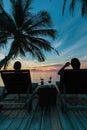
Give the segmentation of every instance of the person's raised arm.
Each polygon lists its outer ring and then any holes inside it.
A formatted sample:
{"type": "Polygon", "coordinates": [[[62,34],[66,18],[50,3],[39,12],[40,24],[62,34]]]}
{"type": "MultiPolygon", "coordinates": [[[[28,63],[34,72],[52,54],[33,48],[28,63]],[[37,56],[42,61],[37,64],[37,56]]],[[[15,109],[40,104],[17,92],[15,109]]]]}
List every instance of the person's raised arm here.
{"type": "Polygon", "coordinates": [[[58,74],[61,75],[64,69],[70,65],[70,62],[66,62],[64,66],[58,71],[58,74]]]}

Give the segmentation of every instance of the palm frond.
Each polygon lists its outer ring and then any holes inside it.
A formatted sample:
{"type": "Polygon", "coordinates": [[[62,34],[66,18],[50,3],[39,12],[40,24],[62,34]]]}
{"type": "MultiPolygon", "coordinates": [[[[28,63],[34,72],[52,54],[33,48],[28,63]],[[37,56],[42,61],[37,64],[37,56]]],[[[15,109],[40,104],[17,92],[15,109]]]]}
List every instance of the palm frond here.
{"type": "Polygon", "coordinates": [[[0,0],[0,12],[2,12],[2,10],[1,6],[3,6],[3,0],[0,0]]]}
{"type": "Polygon", "coordinates": [[[31,3],[32,5],[33,0],[26,0],[26,3],[24,9],[24,13],[28,12],[31,8],[31,3]]]}
{"type": "Polygon", "coordinates": [[[67,1],[68,0],[64,0],[64,3],[62,9],[62,14],[64,14],[67,1]]]}
{"type": "Polygon", "coordinates": [[[0,22],[5,22],[1,24],[7,24],[2,27],[6,26],[4,27],[8,26],[9,32],[11,30],[15,31],[16,27],[15,29],[15,24],[13,20],[10,15],[6,12],[1,4],[0,3],[0,7],[2,12],[0,14],[0,22]]]}
{"type": "Polygon", "coordinates": [[[7,37],[2,37],[4,38],[0,38],[0,46],[2,46],[7,43],[7,37]]]}
{"type": "Polygon", "coordinates": [[[74,11],[74,10],[77,0],[72,0],[70,4],[70,9],[72,12],[72,16],[74,11]]]}
{"type": "Polygon", "coordinates": [[[32,21],[33,22],[31,18],[32,18],[32,15],[30,15],[29,19],[24,21],[23,25],[22,25],[21,29],[24,30],[28,28],[32,25],[32,21]]]}
{"type": "Polygon", "coordinates": [[[45,61],[45,55],[43,53],[42,49],[41,49],[37,46],[34,44],[30,43],[30,44],[29,48],[34,51],[33,52],[32,54],[31,52],[32,57],[38,59],[38,61],[42,62],[45,61]]]}
{"type": "Polygon", "coordinates": [[[21,1],[23,0],[17,0],[16,2],[12,1],[11,0],[12,10],[12,15],[15,21],[17,28],[20,28],[22,25],[24,21],[24,14],[22,2],[21,1]]]}
{"type": "Polygon", "coordinates": [[[10,3],[11,1],[14,5],[16,1],[17,0],[10,0],[10,3]]]}
{"type": "Polygon", "coordinates": [[[10,63],[10,60],[9,60],[4,64],[4,68],[3,68],[5,71],[10,63]]]}
{"type": "Polygon", "coordinates": [[[29,45],[30,45],[30,42],[24,37],[22,40],[23,47],[25,51],[25,53],[28,52],[31,54],[32,54],[33,58],[34,57],[34,53],[32,49],[31,49],[29,45]]]}
{"type": "Polygon", "coordinates": [[[32,55],[33,58],[37,58],[39,62],[40,61],[46,60],[44,58],[44,55],[38,47],[33,45],[34,44],[31,44],[27,45],[25,41],[24,43],[24,39],[22,43],[21,41],[21,43],[17,41],[13,41],[12,45],[9,52],[10,54],[12,50],[14,53],[14,59],[19,53],[21,56],[25,56],[25,53],[28,52],[32,55]],[[20,46],[20,44],[21,44],[21,45],[20,46]]]}
{"type": "Polygon", "coordinates": [[[35,52],[35,58],[37,58],[39,62],[41,62],[45,61],[45,55],[41,52],[43,51],[39,51],[35,52]]]}
{"type": "Polygon", "coordinates": [[[43,36],[47,36],[52,38],[55,39],[56,34],[56,30],[52,29],[41,29],[43,30],[39,29],[40,30],[36,29],[38,30],[28,31],[26,32],[30,35],[28,36],[39,36],[37,35],[41,36],[39,35],[43,36]]]}
{"type": "Polygon", "coordinates": [[[56,30],[54,29],[52,29],[52,23],[50,15],[47,11],[40,11],[39,13],[35,14],[32,13],[30,9],[31,9],[31,6],[32,0],[9,0],[10,2],[10,6],[9,11],[11,12],[7,13],[8,12],[4,9],[4,5],[0,4],[0,41],[0,46],[3,42],[6,43],[9,38],[12,38],[12,41],[8,55],[8,57],[13,58],[15,58],[19,53],[21,56],[25,56],[26,52],[29,52],[32,57],[38,59],[38,61],[44,61],[45,59],[44,51],[46,51],[51,52],[49,51],[54,50],[57,52],[51,45],[50,40],[45,40],[49,37],[54,39],[56,36],[56,30]],[[47,38],[45,37],[47,36],[47,38]]]}
{"type": "Polygon", "coordinates": [[[10,37],[10,34],[9,33],[5,34],[7,33],[2,33],[2,36],[0,33],[0,45],[2,45],[2,46],[6,44],[8,44],[8,39],[10,39],[9,35],[10,37]]]}
{"type": "Polygon", "coordinates": [[[30,37],[29,39],[31,40],[31,44],[29,45],[33,46],[31,45],[36,46],[37,46],[41,49],[47,51],[49,51],[54,50],[59,56],[59,52],[51,46],[51,43],[44,39],[40,38],[30,37]]]}
{"type": "Polygon", "coordinates": [[[8,38],[9,34],[10,33],[8,33],[4,31],[2,31],[4,32],[0,31],[0,46],[2,46],[7,43],[8,38]]]}
{"type": "MultiPolygon", "coordinates": [[[[75,5],[76,7],[77,2],[80,2],[82,6],[81,7],[81,13],[83,17],[87,16],[87,0],[71,0],[70,6],[69,7],[72,12],[72,16],[75,9],[75,5]]],[[[62,9],[62,14],[64,14],[67,1],[68,0],[64,0],[63,6],[62,9]]]]}
{"type": "Polygon", "coordinates": [[[48,12],[46,11],[41,11],[35,15],[33,15],[33,17],[31,19],[32,23],[31,26],[27,26],[29,27],[25,30],[27,31],[35,28],[35,29],[39,27],[52,27],[52,23],[51,18],[48,12]]]}
{"type": "Polygon", "coordinates": [[[83,17],[86,16],[87,16],[87,1],[85,0],[83,1],[82,2],[82,7],[81,12],[83,17]]]}

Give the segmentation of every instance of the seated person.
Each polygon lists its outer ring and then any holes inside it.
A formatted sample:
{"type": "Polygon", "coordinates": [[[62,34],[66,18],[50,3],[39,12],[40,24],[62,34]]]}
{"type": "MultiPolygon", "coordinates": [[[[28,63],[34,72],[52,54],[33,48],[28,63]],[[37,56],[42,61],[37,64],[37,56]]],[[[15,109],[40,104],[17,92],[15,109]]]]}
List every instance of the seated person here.
{"type": "Polygon", "coordinates": [[[16,70],[20,70],[21,68],[21,63],[18,61],[17,60],[14,64],[14,69],[16,70]]]}
{"type": "MultiPolygon", "coordinates": [[[[79,60],[80,59],[74,58],[72,59],[71,60],[71,64],[70,62],[66,62],[64,66],[59,70],[58,74],[61,75],[64,69],[69,66],[71,65],[73,69],[80,69],[80,66],[81,64],[79,60]]],[[[60,86],[60,82],[56,82],[58,86],[60,86]]]]}
{"type": "Polygon", "coordinates": [[[59,70],[58,74],[61,75],[64,69],[69,66],[71,65],[73,69],[80,69],[80,65],[81,65],[80,61],[76,58],[72,58],[74,59],[71,59],[71,64],[70,62],[66,62],[64,66],[59,70]]]}

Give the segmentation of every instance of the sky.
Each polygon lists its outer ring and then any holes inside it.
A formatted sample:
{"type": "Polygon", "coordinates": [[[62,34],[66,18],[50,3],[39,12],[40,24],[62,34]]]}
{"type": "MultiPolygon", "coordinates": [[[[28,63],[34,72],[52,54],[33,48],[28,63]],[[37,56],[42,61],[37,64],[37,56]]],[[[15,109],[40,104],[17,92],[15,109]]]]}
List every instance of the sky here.
{"type": "MultiPolygon", "coordinates": [[[[42,10],[45,10],[49,12],[51,16],[53,24],[53,28],[57,30],[57,35],[55,40],[49,39],[51,42],[52,47],[53,47],[58,50],[59,54],[59,56],[53,51],[49,53],[45,53],[46,58],[45,62],[38,62],[37,60],[33,59],[28,55],[26,57],[22,57],[18,56],[15,60],[11,60],[9,67],[12,67],[15,61],[19,60],[20,61],[21,61],[23,67],[26,68],[26,67],[35,70],[48,70],[52,71],[60,69],[61,66],[65,64],[64,63],[68,61],[70,62],[71,59],[75,57],[79,58],[79,59],[81,62],[81,67],[83,68],[87,68],[87,18],[82,18],[80,10],[80,3],[78,3],[76,7],[73,16],[69,9],[69,6],[70,0],[68,0],[68,3],[67,3],[64,15],[62,15],[62,12],[63,0],[33,0],[32,7],[32,12],[35,13],[36,13],[42,10]]],[[[4,58],[8,51],[8,47],[6,46],[3,47],[5,48],[0,48],[0,60],[4,58]]],[[[6,3],[7,1],[7,0],[5,1],[6,3]]],[[[8,6],[7,2],[6,4],[8,6]]]]}

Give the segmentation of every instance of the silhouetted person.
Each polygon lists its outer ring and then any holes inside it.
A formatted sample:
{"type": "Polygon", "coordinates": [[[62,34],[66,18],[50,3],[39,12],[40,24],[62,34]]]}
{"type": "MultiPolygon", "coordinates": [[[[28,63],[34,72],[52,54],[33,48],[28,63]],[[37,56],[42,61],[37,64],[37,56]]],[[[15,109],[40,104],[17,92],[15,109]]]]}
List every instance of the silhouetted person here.
{"type": "Polygon", "coordinates": [[[81,64],[79,60],[80,59],[74,58],[72,59],[71,60],[71,65],[73,69],[80,69],[80,66],[81,64]]]}
{"type": "Polygon", "coordinates": [[[73,69],[80,69],[80,66],[81,64],[78,58],[74,58],[72,59],[71,60],[71,64],[70,62],[66,62],[64,66],[59,70],[58,74],[61,75],[64,69],[69,66],[71,65],[73,69]]]}
{"type": "Polygon", "coordinates": [[[16,70],[20,70],[21,68],[21,63],[18,61],[17,60],[14,64],[14,69],[16,70]]]}
{"type": "MultiPolygon", "coordinates": [[[[17,60],[14,64],[14,66],[13,66],[15,70],[20,70],[21,68],[21,63],[18,61],[17,60]]],[[[20,94],[18,94],[19,99],[20,98],[20,94]]]]}

